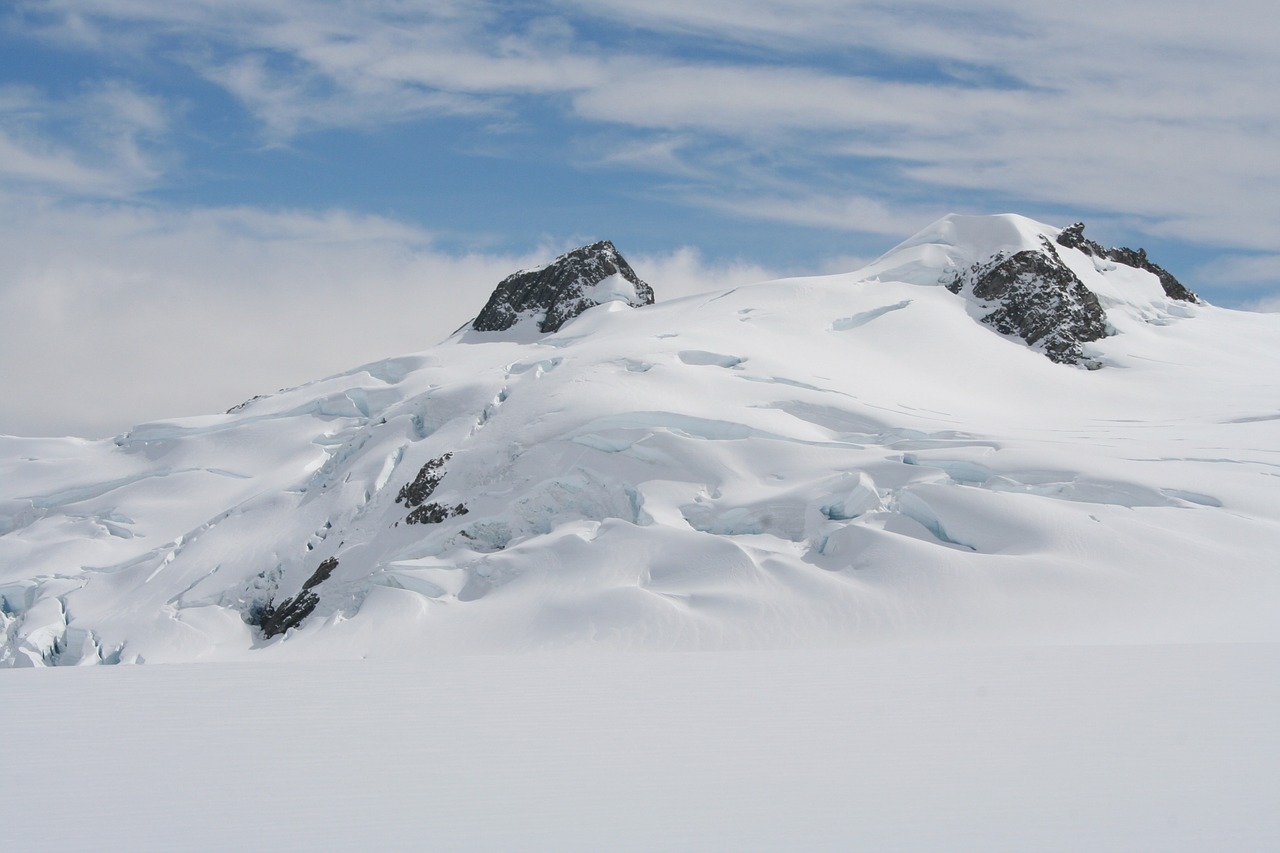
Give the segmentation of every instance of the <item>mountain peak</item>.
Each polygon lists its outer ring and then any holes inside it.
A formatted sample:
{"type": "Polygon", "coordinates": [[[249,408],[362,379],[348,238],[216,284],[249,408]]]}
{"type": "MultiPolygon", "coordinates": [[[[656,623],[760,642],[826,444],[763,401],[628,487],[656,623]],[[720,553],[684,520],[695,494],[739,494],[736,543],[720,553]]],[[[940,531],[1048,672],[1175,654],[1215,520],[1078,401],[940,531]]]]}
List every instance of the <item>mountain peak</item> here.
{"type": "Polygon", "coordinates": [[[1114,312],[1128,312],[1146,323],[1162,323],[1166,314],[1180,315],[1183,309],[1170,307],[1175,303],[1199,303],[1200,299],[1167,271],[1150,261],[1144,249],[1106,248],[1083,236],[1083,222],[1062,229],[1014,214],[986,215],[948,214],[911,237],[859,272],[860,277],[922,285],[941,285],[969,300],[973,316],[1003,334],[1017,337],[1055,362],[1097,368],[1102,363],[1085,355],[1086,345],[1116,332],[1114,312]]]}
{"type": "Polygon", "coordinates": [[[636,307],[654,304],[653,289],[639,278],[611,241],[602,240],[565,253],[543,267],[514,273],[498,284],[484,308],[471,323],[472,330],[484,332],[504,331],[524,322],[536,323],[539,333],[556,332],[564,323],[596,305],[617,301],[636,307]]]}
{"type": "Polygon", "coordinates": [[[1097,297],[1062,259],[1052,241],[1042,235],[1039,248],[1024,249],[1011,254],[1002,250],[956,274],[947,286],[952,292],[964,294],[978,301],[983,311],[982,321],[1004,334],[1018,336],[1056,362],[1066,364],[1084,364],[1091,369],[1101,365],[1084,357],[1082,345],[1108,335],[1107,317],[1097,297]]]}

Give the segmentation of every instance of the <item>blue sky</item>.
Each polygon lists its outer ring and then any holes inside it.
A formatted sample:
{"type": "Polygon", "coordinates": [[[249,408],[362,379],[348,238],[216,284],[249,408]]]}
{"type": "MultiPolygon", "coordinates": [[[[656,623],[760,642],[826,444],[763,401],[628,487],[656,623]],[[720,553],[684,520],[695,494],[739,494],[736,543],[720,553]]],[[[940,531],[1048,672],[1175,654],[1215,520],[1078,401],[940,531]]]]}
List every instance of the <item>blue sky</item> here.
{"type": "Polygon", "coordinates": [[[1260,2],[1057,2],[881,3],[814,0],[616,0],[529,2],[229,0],[19,0],[0,11],[0,351],[5,366],[0,432],[109,434],[141,420],[224,409],[244,397],[434,343],[474,313],[501,276],[590,239],[612,238],[663,298],[774,276],[852,270],[947,212],[1019,212],[1060,226],[1082,219],[1099,242],[1147,247],[1154,258],[1217,305],[1280,309],[1280,98],[1280,17],[1260,2]]]}

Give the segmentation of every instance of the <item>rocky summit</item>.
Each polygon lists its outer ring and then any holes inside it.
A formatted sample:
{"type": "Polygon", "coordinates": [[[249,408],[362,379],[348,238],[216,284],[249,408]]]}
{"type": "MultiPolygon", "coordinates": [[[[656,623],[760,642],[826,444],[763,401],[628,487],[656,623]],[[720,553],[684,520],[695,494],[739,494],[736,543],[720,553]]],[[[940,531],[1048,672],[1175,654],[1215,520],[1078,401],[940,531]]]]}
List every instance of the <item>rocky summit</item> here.
{"type": "Polygon", "coordinates": [[[654,304],[653,288],[640,279],[610,241],[604,240],[574,250],[559,257],[544,267],[517,272],[499,283],[484,308],[471,323],[471,329],[483,332],[505,331],[525,321],[536,323],[539,332],[554,333],[565,323],[589,308],[611,301],[620,301],[635,307],[654,304]]]}
{"type": "Polygon", "coordinates": [[[958,274],[948,288],[957,293],[964,291],[984,303],[985,314],[981,320],[1004,334],[1013,335],[1040,349],[1054,362],[1098,367],[1097,363],[1084,359],[1082,344],[1100,339],[1107,334],[1106,316],[1097,297],[1062,260],[1052,242],[1041,236],[1041,248],[1024,250],[1011,254],[1000,252],[958,274]]]}

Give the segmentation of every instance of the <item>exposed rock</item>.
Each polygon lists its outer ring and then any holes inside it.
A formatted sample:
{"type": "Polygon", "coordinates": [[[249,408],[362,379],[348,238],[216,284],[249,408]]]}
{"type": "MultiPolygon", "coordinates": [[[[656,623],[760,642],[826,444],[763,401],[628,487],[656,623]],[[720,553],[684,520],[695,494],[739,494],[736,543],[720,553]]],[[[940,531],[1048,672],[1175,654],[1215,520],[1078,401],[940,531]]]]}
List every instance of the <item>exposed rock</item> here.
{"type": "Polygon", "coordinates": [[[412,510],[406,517],[406,522],[410,524],[426,524],[439,523],[449,518],[467,514],[468,509],[461,503],[451,507],[434,502],[426,503],[445,475],[444,465],[452,457],[452,453],[446,453],[438,457],[431,459],[423,465],[414,481],[402,487],[396,499],[396,503],[403,503],[412,510]]]}
{"type": "Polygon", "coordinates": [[[1057,238],[1057,243],[1065,247],[1078,249],[1090,255],[1153,273],[1158,278],[1167,297],[1177,300],[1195,303],[1200,301],[1197,295],[1184,286],[1169,272],[1148,259],[1145,249],[1140,248],[1135,250],[1124,247],[1114,247],[1106,250],[1099,244],[1083,236],[1085,226],[1083,222],[1078,222],[1064,229],[1057,238]]]}
{"type": "Polygon", "coordinates": [[[450,507],[433,502],[418,507],[406,516],[406,522],[410,524],[430,524],[439,523],[447,519],[467,514],[468,510],[465,505],[460,503],[452,507],[450,507]]]}
{"type": "Polygon", "coordinates": [[[441,456],[430,460],[423,465],[414,481],[402,487],[396,498],[396,503],[404,503],[407,507],[412,508],[422,505],[434,491],[444,475],[444,466],[447,461],[452,458],[452,453],[446,453],[441,456]]]}
{"type": "Polygon", "coordinates": [[[525,318],[537,321],[539,331],[546,333],[555,332],[566,322],[591,307],[610,301],[622,301],[635,307],[653,304],[653,289],[640,279],[608,240],[575,249],[540,269],[517,272],[503,280],[494,291],[485,307],[472,322],[471,327],[478,331],[504,331],[525,318]],[[620,277],[611,286],[597,287],[613,276],[620,277]]]}
{"type": "Polygon", "coordinates": [[[338,564],[338,559],[331,557],[321,563],[296,596],[286,599],[278,608],[269,601],[255,616],[251,621],[259,626],[266,638],[281,634],[289,629],[297,626],[313,612],[319,601],[319,597],[314,588],[328,579],[338,564]]]}
{"type": "Polygon", "coordinates": [[[1004,334],[1015,335],[1044,352],[1047,357],[1058,363],[1096,365],[1086,362],[1080,344],[1102,338],[1107,334],[1106,316],[1097,298],[1063,262],[1050,240],[1042,238],[1043,250],[1026,250],[1010,255],[1001,252],[959,274],[948,288],[958,293],[967,288],[975,299],[996,307],[981,319],[1004,334]]]}
{"type": "Polygon", "coordinates": [[[1056,241],[1059,245],[1080,250],[1092,256],[1106,258],[1107,254],[1105,249],[1099,244],[1083,236],[1085,225],[1082,221],[1063,229],[1056,241]]]}
{"type": "Polygon", "coordinates": [[[254,395],[254,396],[232,407],[226,411],[226,414],[233,414],[241,411],[258,400],[265,399],[267,395],[254,395]]]}

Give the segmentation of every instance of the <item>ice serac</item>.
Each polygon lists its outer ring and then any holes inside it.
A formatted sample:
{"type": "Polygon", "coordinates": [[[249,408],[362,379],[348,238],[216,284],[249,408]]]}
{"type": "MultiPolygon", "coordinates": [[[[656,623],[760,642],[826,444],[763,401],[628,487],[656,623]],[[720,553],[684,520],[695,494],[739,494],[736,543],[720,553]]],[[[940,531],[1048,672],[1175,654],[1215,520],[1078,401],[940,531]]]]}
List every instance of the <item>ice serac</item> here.
{"type": "Polygon", "coordinates": [[[610,241],[604,240],[574,250],[561,256],[542,268],[517,272],[500,282],[485,306],[472,322],[471,329],[484,332],[504,331],[522,322],[536,322],[539,331],[545,333],[556,332],[564,323],[596,305],[617,300],[635,307],[654,304],[653,288],[640,279],[610,241]]]}

